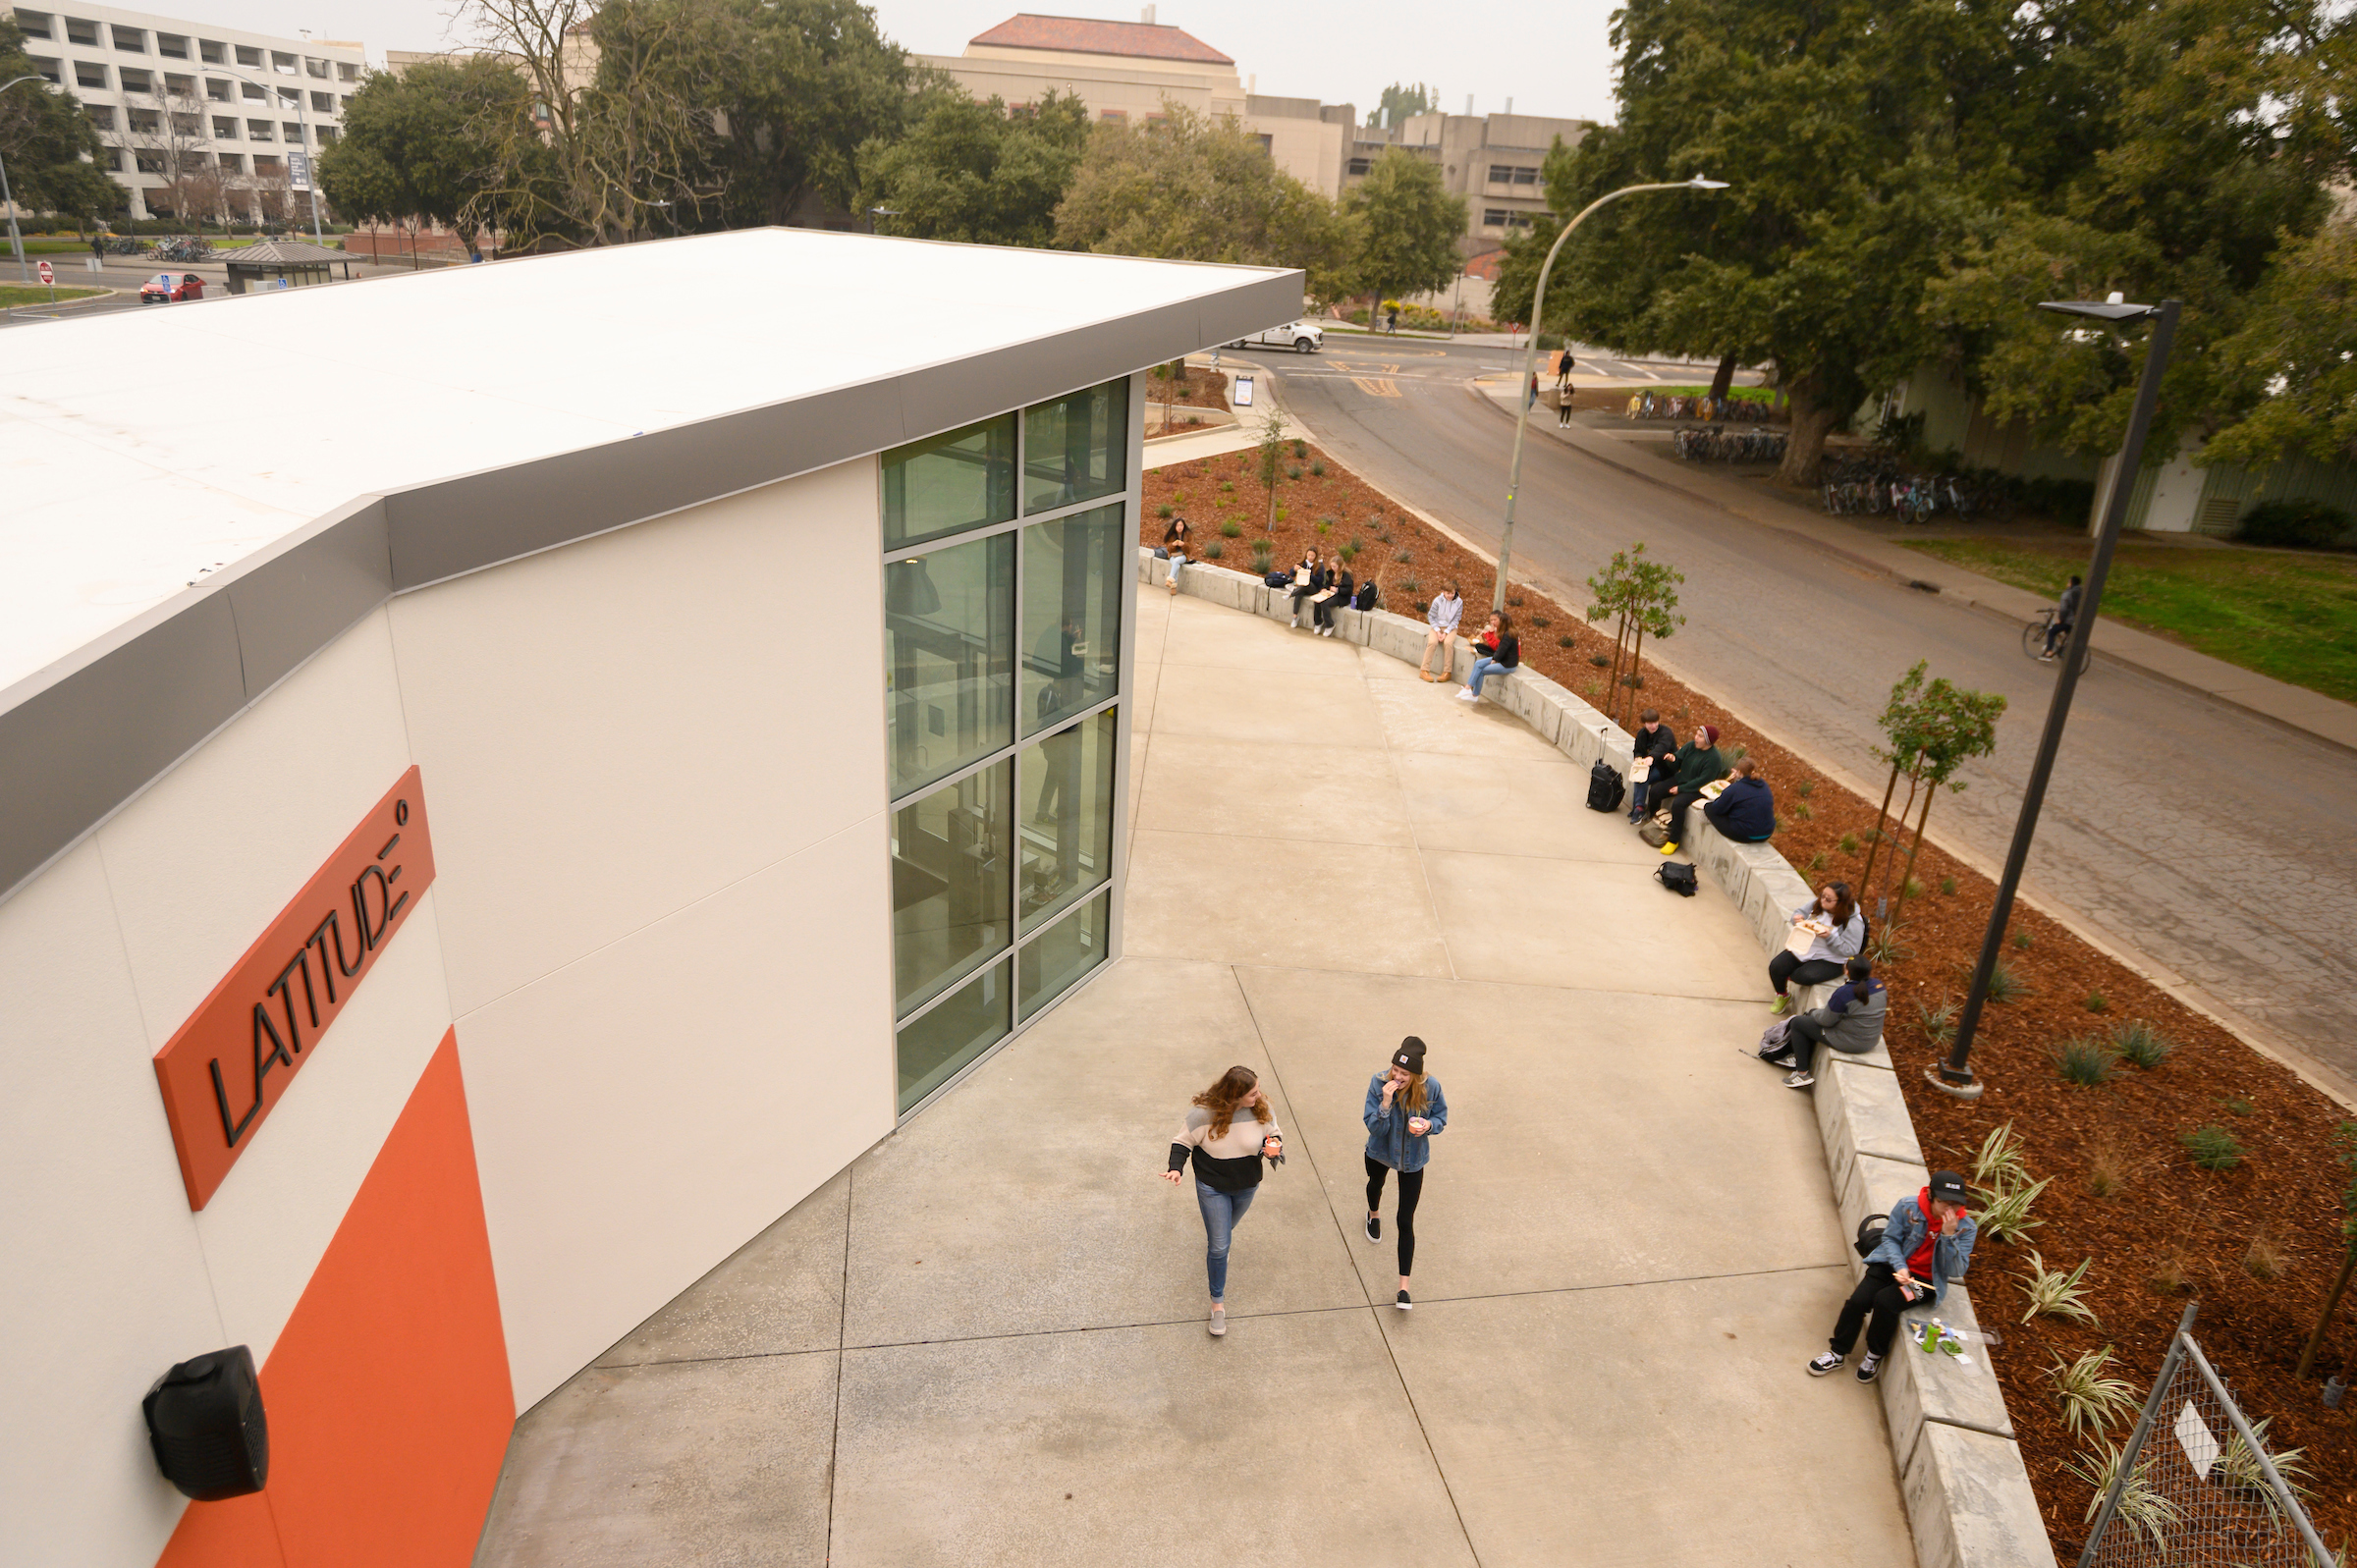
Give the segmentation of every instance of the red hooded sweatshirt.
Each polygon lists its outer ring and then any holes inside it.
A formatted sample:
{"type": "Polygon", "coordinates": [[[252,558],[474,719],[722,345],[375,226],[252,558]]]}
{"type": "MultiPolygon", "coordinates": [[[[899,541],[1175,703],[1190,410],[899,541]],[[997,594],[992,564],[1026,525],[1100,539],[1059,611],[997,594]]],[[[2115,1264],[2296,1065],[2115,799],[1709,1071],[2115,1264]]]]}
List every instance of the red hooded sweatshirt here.
{"type": "Polygon", "coordinates": [[[1933,1277],[1933,1261],[1935,1248],[1942,1231],[1942,1219],[1933,1207],[1927,1186],[1918,1193],[1919,1210],[1926,1219],[1926,1232],[1924,1240],[1906,1262],[1907,1271],[1911,1276],[1929,1283],[1933,1277]]]}

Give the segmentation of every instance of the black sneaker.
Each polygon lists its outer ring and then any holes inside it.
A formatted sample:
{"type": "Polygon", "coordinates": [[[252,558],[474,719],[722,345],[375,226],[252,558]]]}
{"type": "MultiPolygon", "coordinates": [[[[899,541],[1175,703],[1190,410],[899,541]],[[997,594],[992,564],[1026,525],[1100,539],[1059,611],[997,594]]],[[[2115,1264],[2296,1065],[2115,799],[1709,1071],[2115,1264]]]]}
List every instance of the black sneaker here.
{"type": "Polygon", "coordinates": [[[1842,1353],[1829,1351],[1812,1359],[1807,1365],[1807,1371],[1813,1376],[1822,1377],[1838,1370],[1844,1363],[1845,1358],[1842,1353]]]}
{"type": "Polygon", "coordinates": [[[1368,1240],[1372,1242],[1381,1241],[1381,1224],[1379,1217],[1371,1216],[1366,1219],[1365,1232],[1368,1240]]]}
{"type": "Polygon", "coordinates": [[[1861,1361],[1855,1373],[1856,1379],[1862,1383],[1871,1383],[1877,1380],[1882,1364],[1883,1358],[1869,1351],[1861,1361]]]}
{"type": "Polygon", "coordinates": [[[1406,1289],[1401,1289],[1397,1293],[1396,1306],[1400,1311],[1411,1311],[1412,1303],[1409,1293],[1406,1289]]]}

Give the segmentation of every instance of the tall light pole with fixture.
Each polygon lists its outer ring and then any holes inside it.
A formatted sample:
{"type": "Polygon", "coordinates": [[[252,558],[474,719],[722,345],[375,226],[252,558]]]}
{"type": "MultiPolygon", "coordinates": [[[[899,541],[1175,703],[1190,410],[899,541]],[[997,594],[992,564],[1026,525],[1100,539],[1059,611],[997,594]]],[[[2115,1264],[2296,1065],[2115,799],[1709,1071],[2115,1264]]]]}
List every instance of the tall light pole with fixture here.
{"type": "Polygon", "coordinates": [[[2091,648],[2101,598],[2139,469],[2180,306],[2173,298],[2155,305],[2128,303],[2116,292],[2104,301],[2047,301],[2039,308],[2117,326],[2150,319],[2154,326],[2113,481],[2037,752],[2024,790],[2023,799],[1980,952],[1958,1019],[1949,1058],[1925,1075],[1933,1086],[1959,1098],[1977,1098],[1983,1090],[1969,1066],[1969,1055],[2077,683],[2091,648]]]}
{"type": "MultiPolygon", "coordinates": [[[[305,105],[306,90],[300,87],[292,89],[302,138],[306,177],[305,186],[314,233],[314,243],[324,245],[317,197],[317,179],[316,156],[309,133],[305,105]]],[[[226,65],[209,65],[207,69],[223,72],[264,89],[266,102],[280,108],[273,84],[258,81],[226,65]]]]}
{"type": "MultiPolygon", "coordinates": [[[[7,183],[4,162],[0,162],[0,205],[5,205],[8,215],[8,226],[11,247],[19,266],[21,282],[30,285],[14,200],[7,183]]],[[[22,82],[46,80],[35,74],[27,74],[0,84],[0,93],[22,82]]]]}
{"type": "Polygon", "coordinates": [[[1493,613],[1505,610],[1520,468],[1531,401],[1530,389],[1536,373],[1537,340],[1543,319],[1543,303],[1550,272],[1565,242],[1581,223],[1601,207],[1622,197],[1643,192],[1677,190],[1712,190],[1727,189],[1727,183],[1709,180],[1698,174],[1688,181],[1638,185],[1616,189],[1590,203],[1562,229],[1543,261],[1532,301],[1529,340],[1517,388],[1518,412],[1512,449],[1493,601],[1493,613]]]}

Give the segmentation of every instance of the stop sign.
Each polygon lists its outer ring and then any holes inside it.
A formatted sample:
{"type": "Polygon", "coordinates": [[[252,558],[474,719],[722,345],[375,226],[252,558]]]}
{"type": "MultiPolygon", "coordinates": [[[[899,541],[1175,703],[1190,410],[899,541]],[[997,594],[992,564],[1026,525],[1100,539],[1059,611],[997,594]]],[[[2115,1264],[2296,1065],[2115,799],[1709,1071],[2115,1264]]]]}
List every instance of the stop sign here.
{"type": "Polygon", "coordinates": [[[43,285],[53,285],[54,277],[53,270],[50,262],[44,259],[38,262],[37,270],[40,281],[43,285]]]}

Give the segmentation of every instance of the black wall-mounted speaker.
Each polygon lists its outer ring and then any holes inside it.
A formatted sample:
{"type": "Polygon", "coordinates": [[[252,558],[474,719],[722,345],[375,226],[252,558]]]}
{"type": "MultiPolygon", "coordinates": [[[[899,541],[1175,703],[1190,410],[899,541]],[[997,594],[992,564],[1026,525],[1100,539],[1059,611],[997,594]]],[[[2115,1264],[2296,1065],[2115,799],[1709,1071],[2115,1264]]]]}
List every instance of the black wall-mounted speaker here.
{"type": "Polygon", "coordinates": [[[268,1434],[256,1372],[249,1348],[241,1344],[175,1365],[149,1389],[142,1406],[158,1467],[179,1490],[194,1500],[218,1500],[260,1491],[267,1482],[268,1434]]]}

